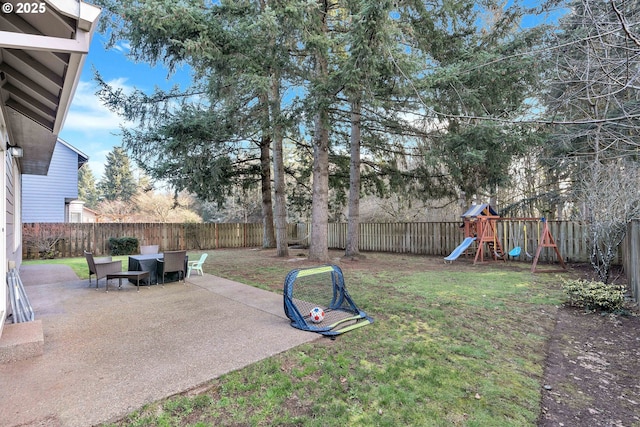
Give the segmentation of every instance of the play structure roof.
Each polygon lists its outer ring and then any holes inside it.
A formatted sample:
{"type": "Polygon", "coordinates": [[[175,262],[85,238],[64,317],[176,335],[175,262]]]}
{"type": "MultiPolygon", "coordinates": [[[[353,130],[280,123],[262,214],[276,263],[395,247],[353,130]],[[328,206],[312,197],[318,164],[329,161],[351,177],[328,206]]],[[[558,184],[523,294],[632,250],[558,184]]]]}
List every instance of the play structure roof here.
{"type": "Polygon", "coordinates": [[[479,204],[477,205],[473,205],[461,216],[464,218],[471,218],[481,216],[498,216],[498,213],[488,204],[479,204]]]}

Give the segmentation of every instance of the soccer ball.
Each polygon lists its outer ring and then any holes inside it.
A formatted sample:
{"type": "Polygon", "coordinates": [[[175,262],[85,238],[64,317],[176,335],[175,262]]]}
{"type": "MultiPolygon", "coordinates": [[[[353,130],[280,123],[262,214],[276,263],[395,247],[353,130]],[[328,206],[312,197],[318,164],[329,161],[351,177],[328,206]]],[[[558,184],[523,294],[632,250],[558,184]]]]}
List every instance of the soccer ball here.
{"type": "Polygon", "coordinates": [[[318,323],[322,322],[325,316],[325,314],[322,308],[318,307],[314,307],[310,312],[310,320],[314,323],[318,323]]]}

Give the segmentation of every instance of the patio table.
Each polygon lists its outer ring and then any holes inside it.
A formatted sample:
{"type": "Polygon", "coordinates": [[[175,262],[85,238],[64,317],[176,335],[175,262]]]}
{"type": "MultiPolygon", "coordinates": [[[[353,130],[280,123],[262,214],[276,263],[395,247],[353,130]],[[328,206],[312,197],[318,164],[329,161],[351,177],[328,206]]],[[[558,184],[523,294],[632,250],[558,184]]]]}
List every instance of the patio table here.
{"type": "Polygon", "coordinates": [[[149,277],[149,271],[124,271],[123,272],[113,273],[107,274],[106,281],[106,291],[108,293],[109,281],[116,278],[119,280],[119,284],[118,289],[121,289],[122,285],[122,278],[127,279],[131,282],[136,281],[137,289],[139,293],[140,280],[144,280],[144,279],[149,277]]]}
{"type": "MultiPolygon", "coordinates": [[[[158,284],[158,277],[162,277],[163,272],[163,268],[162,264],[157,262],[158,259],[164,259],[164,254],[160,253],[161,254],[155,254],[133,255],[129,256],[128,265],[128,271],[145,271],[149,272],[149,277],[145,279],[142,279],[140,283],[144,285],[154,284],[158,284]]],[[[175,272],[176,273],[168,273],[165,279],[165,282],[178,281],[180,278],[179,273],[175,272]]],[[[185,256],[185,274],[186,274],[188,263],[188,256],[185,256]]],[[[129,280],[133,283],[133,279],[129,280]]]]}

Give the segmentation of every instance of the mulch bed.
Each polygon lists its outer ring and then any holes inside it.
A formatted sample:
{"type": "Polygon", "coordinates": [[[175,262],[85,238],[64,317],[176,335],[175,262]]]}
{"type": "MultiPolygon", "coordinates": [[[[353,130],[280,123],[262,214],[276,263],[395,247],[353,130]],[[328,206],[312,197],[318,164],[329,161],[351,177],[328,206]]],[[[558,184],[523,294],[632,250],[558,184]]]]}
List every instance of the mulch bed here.
{"type": "Polygon", "coordinates": [[[626,316],[594,313],[588,313],[581,309],[560,306],[557,313],[557,324],[548,349],[542,401],[542,412],[539,422],[540,427],[575,426],[640,426],[640,317],[634,314],[626,316]]]}

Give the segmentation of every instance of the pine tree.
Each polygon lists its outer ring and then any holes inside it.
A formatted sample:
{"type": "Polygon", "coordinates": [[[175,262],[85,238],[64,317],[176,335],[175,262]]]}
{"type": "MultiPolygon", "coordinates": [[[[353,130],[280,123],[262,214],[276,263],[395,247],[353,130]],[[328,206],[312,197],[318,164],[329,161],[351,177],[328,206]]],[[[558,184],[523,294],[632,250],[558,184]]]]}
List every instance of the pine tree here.
{"type": "Polygon", "coordinates": [[[287,41],[288,33],[281,28],[298,20],[289,16],[300,7],[296,2],[249,1],[245,2],[223,1],[204,6],[200,1],[146,3],[104,0],[99,2],[112,14],[114,24],[112,35],[131,41],[131,57],[141,61],[162,62],[171,70],[178,64],[187,63],[195,73],[194,83],[181,94],[177,91],[157,92],[150,96],[138,93],[126,98],[102,83],[101,96],[110,107],[142,123],[140,128],[125,134],[124,143],[132,152],[133,157],[154,178],[163,179],[179,190],[186,189],[206,201],[224,202],[235,186],[254,186],[260,176],[265,237],[264,246],[274,246],[274,211],[276,224],[278,255],[287,257],[286,226],[286,206],[281,148],[287,122],[282,110],[282,86],[287,76],[283,71],[289,59],[292,43],[287,41]],[[273,143],[273,189],[272,189],[270,148],[273,143]],[[272,209],[271,194],[273,190],[276,206],[272,209]]]}
{"type": "Polygon", "coordinates": [[[113,201],[117,200],[127,202],[137,193],[137,185],[130,166],[130,160],[123,148],[119,147],[114,147],[113,151],[107,155],[104,174],[102,179],[98,184],[98,188],[102,197],[104,200],[113,201]]]}
{"type": "MultiPolygon", "coordinates": [[[[510,35],[520,16],[517,7],[495,17],[495,26],[480,29],[476,2],[447,0],[432,5],[416,0],[391,1],[255,0],[202,3],[196,0],[140,2],[129,0],[98,0],[112,15],[112,36],[130,41],[132,59],[164,64],[171,70],[186,63],[194,72],[194,84],[181,94],[176,90],[129,96],[103,86],[102,99],[129,119],[142,123],[144,127],[125,135],[125,146],[153,178],[167,179],[176,189],[187,189],[205,200],[223,202],[234,186],[250,186],[262,177],[264,202],[270,194],[269,146],[272,150],[278,254],[286,254],[286,220],[282,140],[293,140],[304,157],[299,159],[296,196],[311,201],[311,260],[328,260],[328,215],[339,210],[346,199],[342,191],[347,185],[350,154],[347,145],[352,144],[352,230],[357,230],[358,171],[363,170],[362,183],[380,193],[421,193],[427,197],[452,196],[463,186],[460,180],[470,174],[475,187],[493,187],[504,182],[504,166],[474,170],[467,167],[498,159],[507,163],[511,156],[490,156],[491,149],[512,148],[511,139],[500,145],[505,130],[497,126],[476,126],[475,118],[513,118],[529,90],[529,77],[536,67],[501,60],[505,55],[516,59],[527,41],[510,35]],[[425,115],[423,128],[411,127],[406,116],[425,115]],[[447,127],[438,141],[427,133],[436,126],[447,127]],[[419,154],[420,139],[438,157],[419,154]],[[406,168],[408,152],[414,152],[413,171],[406,168]],[[366,165],[357,164],[359,144],[363,149],[366,165]],[[461,141],[465,144],[460,151],[447,150],[461,141]],[[487,142],[478,150],[474,145],[487,142]],[[462,151],[462,162],[455,156],[462,151]]],[[[502,10],[502,3],[492,0],[484,3],[482,7],[502,10]]],[[[354,237],[347,252],[357,254],[358,241],[354,237]]]]}
{"type": "Polygon", "coordinates": [[[78,198],[85,202],[85,206],[92,209],[96,207],[99,201],[99,192],[96,186],[96,183],[94,175],[88,164],[84,164],[78,171],[78,198]]]}

